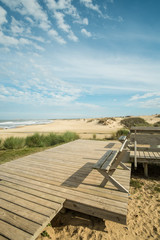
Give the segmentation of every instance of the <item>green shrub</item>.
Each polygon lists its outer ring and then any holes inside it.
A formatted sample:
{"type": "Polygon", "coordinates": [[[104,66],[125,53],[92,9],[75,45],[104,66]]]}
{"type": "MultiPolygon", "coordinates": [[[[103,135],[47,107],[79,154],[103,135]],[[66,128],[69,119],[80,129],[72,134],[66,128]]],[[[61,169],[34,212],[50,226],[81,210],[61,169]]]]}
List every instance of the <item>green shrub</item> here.
{"type": "Polygon", "coordinates": [[[48,134],[50,135],[45,136],[45,145],[48,146],[52,146],[57,144],[65,142],[64,141],[62,135],[58,135],[53,133],[48,134]]]}
{"type": "Polygon", "coordinates": [[[128,129],[121,129],[117,131],[116,134],[117,139],[118,138],[123,135],[128,136],[130,132],[128,129]]]}
{"type": "Polygon", "coordinates": [[[52,133],[48,134],[50,135],[46,135],[35,133],[34,135],[26,137],[26,145],[29,147],[41,147],[52,146],[58,144],[67,142],[75,140],[79,138],[79,136],[75,133],[71,132],[67,132],[65,133],[60,135],[52,133]]]}
{"type": "Polygon", "coordinates": [[[159,121],[153,124],[155,125],[152,126],[156,127],[160,127],[160,121],[159,121]]]}
{"type": "Polygon", "coordinates": [[[44,135],[41,135],[37,133],[34,134],[34,135],[26,137],[26,145],[29,147],[42,147],[46,146],[46,140],[44,135]]]}
{"type": "Polygon", "coordinates": [[[149,126],[149,123],[144,120],[143,118],[137,117],[133,117],[131,118],[126,118],[121,120],[121,125],[122,123],[125,127],[129,128],[137,126],[149,126]]]}
{"type": "Polygon", "coordinates": [[[65,132],[62,136],[63,141],[66,142],[72,141],[78,139],[79,139],[78,133],[77,135],[76,133],[67,131],[68,132],[65,132]]]}
{"type": "Polygon", "coordinates": [[[93,138],[95,141],[96,137],[96,134],[93,134],[93,138]]]}
{"type": "Polygon", "coordinates": [[[9,149],[19,149],[24,147],[25,145],[25,140],[24,138],[14,137],[10,137],[6,139],[5,140],[3,144],[4,148],[9,149]]]}

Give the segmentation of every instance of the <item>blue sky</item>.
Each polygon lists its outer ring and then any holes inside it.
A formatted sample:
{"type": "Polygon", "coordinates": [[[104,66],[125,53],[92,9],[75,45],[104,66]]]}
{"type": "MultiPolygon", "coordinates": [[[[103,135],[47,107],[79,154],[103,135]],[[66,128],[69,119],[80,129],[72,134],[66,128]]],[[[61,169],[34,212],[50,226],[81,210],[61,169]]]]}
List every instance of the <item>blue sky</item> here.
{"type": "Polygon", "coordinates": [[[160,0],[154,0],[65,0],[0,0],[0,119],[65,118],[75,118],[132,115],[145,115],[159,113],[160,107],[160,18],[159,12],[160,8],[160,0]]]}

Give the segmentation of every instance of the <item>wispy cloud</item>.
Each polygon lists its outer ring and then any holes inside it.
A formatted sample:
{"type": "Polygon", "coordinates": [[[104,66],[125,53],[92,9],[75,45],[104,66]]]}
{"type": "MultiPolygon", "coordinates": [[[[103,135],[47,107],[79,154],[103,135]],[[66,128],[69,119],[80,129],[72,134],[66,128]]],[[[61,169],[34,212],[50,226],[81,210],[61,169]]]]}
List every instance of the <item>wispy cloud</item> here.
{"type": "Polygon", "coordinates": [[[7,13],[5,9],[0,6],[0,26],[5,23],[7,23],[7,21],[6,17],[7,13]]]}
{"type": "Polygon", "coordinates": [[[147,92],[149,93],[141,94],[143,95],[137,94],[135,95],[130,98],[130,101],[135,101],[141,99],[145,99],[157,96],[160,96],[160,92],[147,92]]]}
{"type": "Polygon", "coordinates": [[[81,29],[81,33],[86,36],[89,37],[91,37],[93,35],[85,29],[83,29],[85,28],[81,29]]]}
{"type": "Polygon", "coordinates": [[[92,0],[80,0],[80,2],[86,6],[86,7],[95,11],[101,14],[103,13],[101,12],[98,5],[97,4],[93,4],[92,0]]]}
{"type": "Polygon", "coordinates": [[[58,32],[52,29],[48,31],[48,34],[54,39],[61,44],[66,44],[66,41],[60,36],[58,35],[60,34],[56,33],[58,32]]]}
{"type": "Polygon", "coordinates": [[[44,30],[48,30],[50,27],[50,22],[49,22],[47,14],[43,11],[41,6],[40,6],[36,0],[29,1],[23,0],[16,0],[12,1],[8,0],[0,0],[9,7],[10,7],[12,11],[16,11],[23,15],[31,16],[38,22],[40,27],[44,30]]]}
{"type": "Polygon", "coordinates": [[[13,17],[12,16],[11,26],[11,30],[14,35],[18,34],[22,34],[25,30],[23,24],[19,21],[18,21],[13,17]]]}
{"type": "MultiPolygon", "coordinates": [[[[51,23],[48,19],[48,15],[47,14],[42,8],[36,0],[31,1],[19,0],[10,1],[8,0],[2,0],[2,2],[8,6],[12,11],[16,11],[25,16],[25,20],[27,20],[31,25],[31,27],[36,27],[36,26],[42,29],[48,33],[51,37],[61,44],[67,43],[66,42],[58,33],[55,29],[54,30],[51,23]]],[[[4,35],[4,39],[0,41],[3,43],[9,46],[18,45],[18,43],[24,42],[24,38],[29,38],[33,40],[37,40],[42,39],[40,41],[43,42],[42,37],[38,37],[31,34],[31,29],[27,26],[26,28],[26,25],[24,21],[19,21],[12,17],[11,26],[10,26],[12,34],[15,35],[15,37],[14,38],[10,36],[3,33],[0,33],[4,35]],[[20,41],[16,36],[16,35],[20,37],[20,41]],[[6,44],[4,40],[5,39],[7,40],[6,44]],[[23,38],[21,41],[22,36],[23,38]]],[[[32,46],[35,46],[36,49],[42,50],[43,47],[33,43],[32,46]]],[[[4,10],[2,13],[3,18],[3,22],[7,20],[5,20],[6,11],[4,10]]],[[[26,39],[26,43],[27,43],[27,39],[26,39]]]]}
{"type": "Polygon", "coordinates": [[[130,98],[130,102],[126,105],[129,106],[135,106],[139,108],[160,108],[160,92],[158,91],[149,91],[151,92],[147,92],[143,94],[141,94],[143,93],[134,95],[130,98]]]}
{"type": "Polygon", "coordinates": [[[150,109],[156,108],[154,109],[160,108],[160,98],[153,98],[155,99],[151,99],[141,102],[140,103],[140,107],[143,108],[152,108],[150,109]]]}
{"type": "Polygon", "coordinates": [[[65,23],[64,19],[65,15],[63,13],[59,12],[54,11],[56,12],[54,12],[54,17],[55,17],[57,21],[58,27],[64,31],[64,32],[68,33],[68,38],[76,42],[77,40],[78,42],[78,39],[72,31],[70,26],[69,25],[65,23]]]}
{"type": "Polygon", "coordinates": [[[49,9],[53,11],[62,10],[67,14],[68,14],[77,19],[81,19],[80,18],[79,14],[77,10],[73,5],[71,2],[71,0],[61,0],[57,1],[53,0],[45,0],[45,2],[46,2],[49,9]]]}

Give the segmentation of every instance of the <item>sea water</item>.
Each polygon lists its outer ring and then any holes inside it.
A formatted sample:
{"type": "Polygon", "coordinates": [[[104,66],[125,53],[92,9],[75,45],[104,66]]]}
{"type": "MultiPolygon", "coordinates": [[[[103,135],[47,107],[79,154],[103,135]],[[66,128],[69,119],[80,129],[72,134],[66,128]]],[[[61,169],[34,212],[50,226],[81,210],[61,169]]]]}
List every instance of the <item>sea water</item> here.
{"type": "Polygon", "coordinates": [[[46,124],[53,122],[53,120],[0,120],[0,128],[7,129],[15,128],[21,126],[33,125],[46,124]]]}

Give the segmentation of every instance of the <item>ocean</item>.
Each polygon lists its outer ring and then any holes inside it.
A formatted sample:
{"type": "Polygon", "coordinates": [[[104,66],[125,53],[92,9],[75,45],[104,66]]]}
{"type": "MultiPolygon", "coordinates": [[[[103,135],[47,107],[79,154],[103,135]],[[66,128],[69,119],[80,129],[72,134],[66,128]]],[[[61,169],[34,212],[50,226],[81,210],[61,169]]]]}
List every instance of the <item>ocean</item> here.
{"type": "Polygon", "coordinates": [[[53,120],[0,120],[0,128],[7,129],[15,128],[21,126],[33,125],[46,124],[53,122],[53,120]]]}

